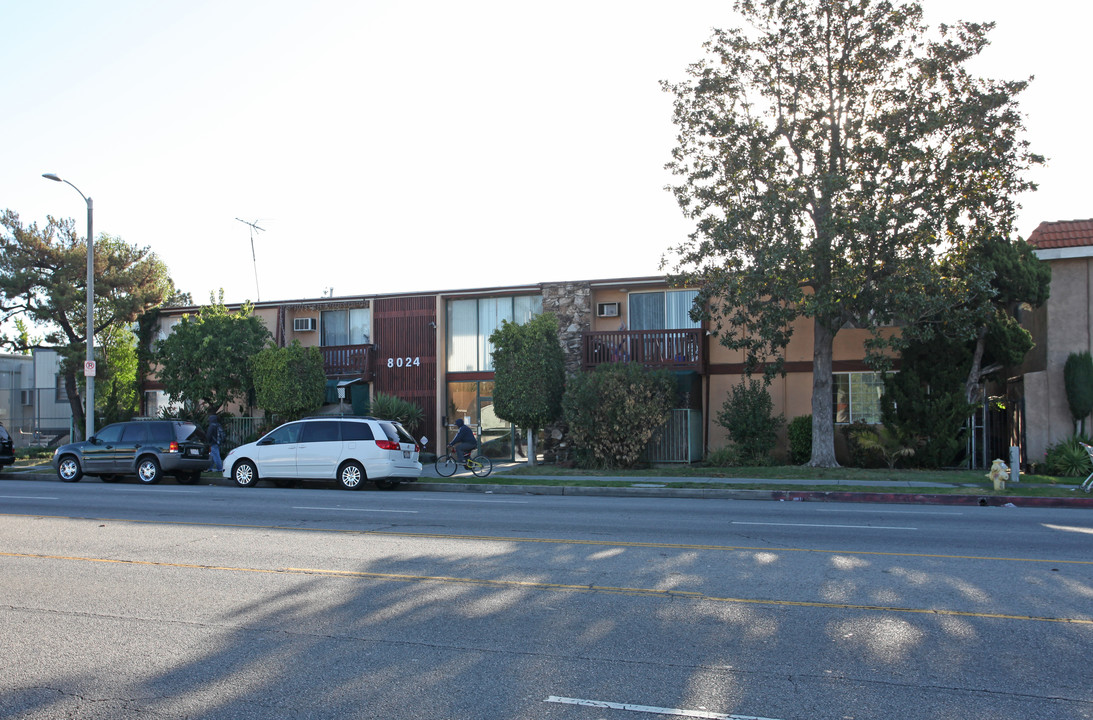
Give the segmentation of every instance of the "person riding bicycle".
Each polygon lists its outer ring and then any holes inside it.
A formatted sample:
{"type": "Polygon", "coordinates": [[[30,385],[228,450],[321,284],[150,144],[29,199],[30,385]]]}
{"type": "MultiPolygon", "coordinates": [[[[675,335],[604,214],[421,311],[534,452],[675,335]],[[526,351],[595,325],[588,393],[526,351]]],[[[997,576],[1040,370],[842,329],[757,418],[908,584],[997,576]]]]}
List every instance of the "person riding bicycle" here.
{"type": "Polygon", "coordinates": [[[463,418],[458,418],[455,422],[458,429],[457,434],[447,446],[450,450],[454,450],[457,454],[457,461],[461,463],[465,463],[469,460],[471,452],[477,449],[477,442],[473,432],[470,427],[465,424],[463,418]]]}

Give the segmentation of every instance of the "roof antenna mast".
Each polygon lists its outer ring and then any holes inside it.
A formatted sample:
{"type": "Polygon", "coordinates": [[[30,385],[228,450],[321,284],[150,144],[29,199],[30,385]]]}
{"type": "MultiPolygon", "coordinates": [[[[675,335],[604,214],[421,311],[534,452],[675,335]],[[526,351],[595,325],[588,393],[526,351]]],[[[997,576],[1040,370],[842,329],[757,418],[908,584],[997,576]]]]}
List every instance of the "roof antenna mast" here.
{"type": "Polygon", "coordinates": [[[251,228],[250,233],[250,240],[252,251],[252,259],[254,267],[256,286],[257,301],[260,301],[260,290],[258,286],[258,280],[256,260],[254,245],[254,230],[263,231],[265,230],[257,225],[258,220],[257,219],[253,222],[246,221],[239,218],[235,218],[236,220],[245,224],[251,228]]]}

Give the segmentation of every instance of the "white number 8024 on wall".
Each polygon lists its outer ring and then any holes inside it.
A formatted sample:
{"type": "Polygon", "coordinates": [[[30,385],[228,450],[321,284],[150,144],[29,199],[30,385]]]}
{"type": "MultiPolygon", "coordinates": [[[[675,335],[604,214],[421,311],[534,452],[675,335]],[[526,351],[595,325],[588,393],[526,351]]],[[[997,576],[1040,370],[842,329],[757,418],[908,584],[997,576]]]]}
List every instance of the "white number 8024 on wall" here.
{"type": "Polygon", "coordinates": [[[421,365],[420,357],[406,357],[390,358],[387,359],[387,368],[400,368],[417,367],[421,365]]]}

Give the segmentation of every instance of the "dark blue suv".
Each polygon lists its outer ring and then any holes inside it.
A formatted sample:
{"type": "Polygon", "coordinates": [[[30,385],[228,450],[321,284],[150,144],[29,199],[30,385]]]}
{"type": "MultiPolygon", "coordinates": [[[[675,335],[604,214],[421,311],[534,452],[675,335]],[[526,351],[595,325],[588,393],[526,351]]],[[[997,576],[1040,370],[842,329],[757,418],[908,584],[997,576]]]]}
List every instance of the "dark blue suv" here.
{"type": "Polygon", "coordinates": [[[52,464],[63,482],[77,482],[84,476],[97,476],[106,482],[113,482],[125,475],[135,475],[143,484],[157,483],[165,475],[174,475],[180,483],[191,484],[199,481],[201,472],[209,467],[209,446],[202,431],[192,422],[167,420],[134,420],[107,425],[86,441],[67,444],[58,448],[53,455],[52,464]]]}
{"type": "Polygon", "coordinates": [[[13,440],[1,423],[0,426],[0,472],[7,465],[13,465],[15,460],[13,440]]]}

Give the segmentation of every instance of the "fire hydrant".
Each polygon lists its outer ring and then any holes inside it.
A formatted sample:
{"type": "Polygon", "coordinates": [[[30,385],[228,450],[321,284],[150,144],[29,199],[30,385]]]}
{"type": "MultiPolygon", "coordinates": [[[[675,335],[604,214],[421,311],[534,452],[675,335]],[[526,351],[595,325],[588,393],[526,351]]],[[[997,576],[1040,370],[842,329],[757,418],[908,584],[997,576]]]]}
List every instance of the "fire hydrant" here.
{"type": "Polygon", "coordinates": [[[992,464],[988,478],[990,478],[996,491],[1004,490],[1006,487],[1006,481],[1010,474],[1010,470],[1004,461],[1000,459],[995,459],[992,464]]]}

